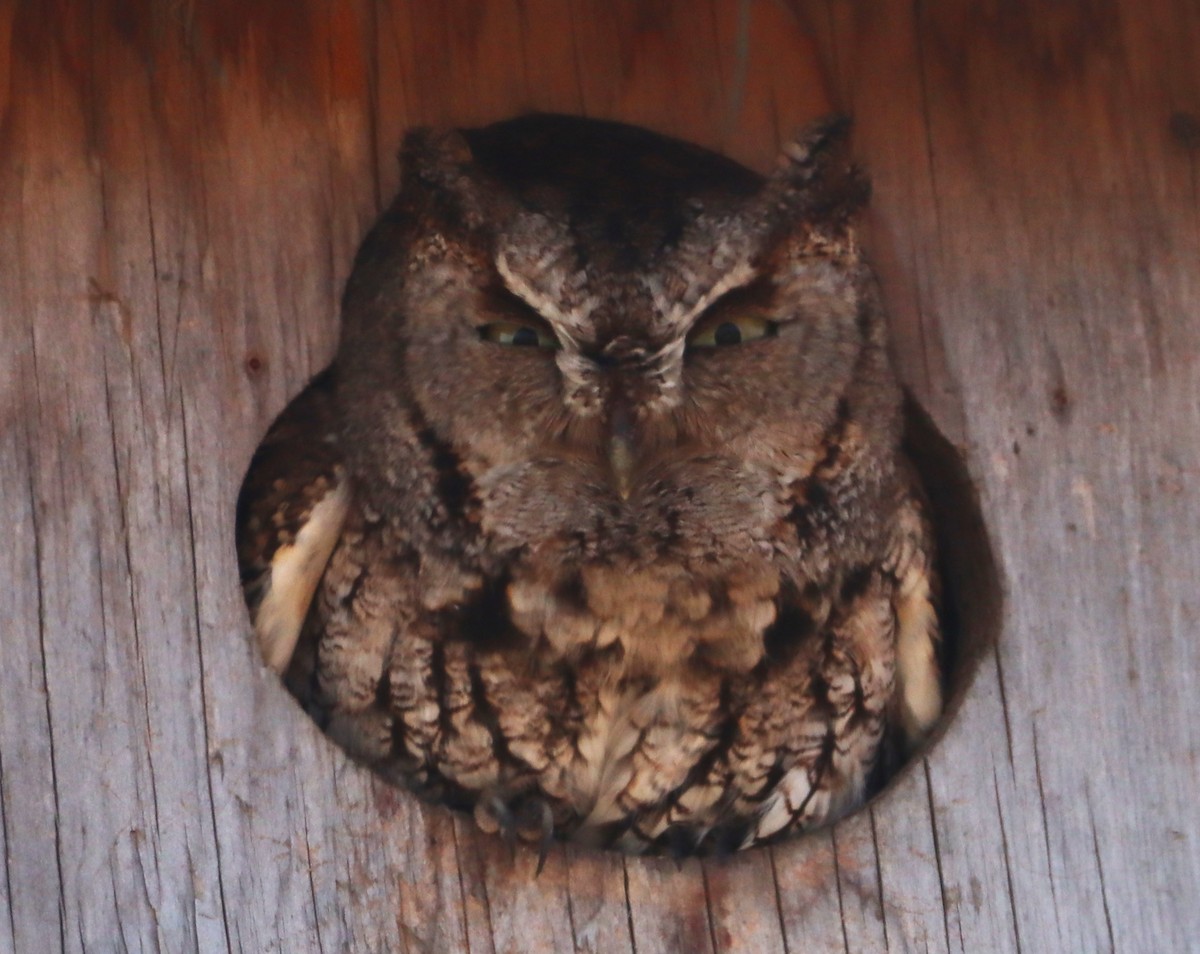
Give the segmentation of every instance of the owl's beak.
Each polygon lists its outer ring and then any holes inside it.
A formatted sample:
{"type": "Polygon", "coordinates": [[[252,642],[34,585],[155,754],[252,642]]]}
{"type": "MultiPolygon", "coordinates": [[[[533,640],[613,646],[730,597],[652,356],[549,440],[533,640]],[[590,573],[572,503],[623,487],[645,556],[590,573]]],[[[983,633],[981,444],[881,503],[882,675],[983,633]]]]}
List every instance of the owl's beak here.
{"type": "Polygon", "coordinates": [[[632,490],[633,477],[636,460],[634,428],[628,411],[619,404],[612,412],[610,418],[610,431],[608,443],[608,459],[610,467],[612,484],[622,501],[628,500],[632,490]]]}

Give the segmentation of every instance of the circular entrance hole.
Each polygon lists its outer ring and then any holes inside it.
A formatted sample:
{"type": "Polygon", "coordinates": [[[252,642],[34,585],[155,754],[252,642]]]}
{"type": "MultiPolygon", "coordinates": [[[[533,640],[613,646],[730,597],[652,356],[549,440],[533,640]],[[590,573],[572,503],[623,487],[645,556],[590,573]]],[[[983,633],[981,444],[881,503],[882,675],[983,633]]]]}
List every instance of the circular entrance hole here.
{"type": "Polygon", "coordinates": [[[415,131],[406,139],[402,193],[365,241],[347,288],[337,363],[290,404],[258,450],[239,505],[239,557],[264,656],[331,737],[363,762],[443,803],[473,809],[480,822],[544,844],[551,834],[638,851],[717,854],[831,822],[894,776],[905,757],[958,704],[999,619],[999,586],[978,504],[960,456],[910,399],[906,446],[925,486],[938,542],[942,619],[934,617],[926,519],[885,459],[892,449],[855,415],[884,412],[872,311],[861,299],[852,328],[842,295],[863,268],[845,224],[867,195],[861,179],[835,157],[849,126],[839,118],[816,123],[798,138],[767,181],[721,157],[642,129],[577,117],[527,116],[471,131],[415,131]],[[870,361],[848,365],[852,346],[870,361]]]}

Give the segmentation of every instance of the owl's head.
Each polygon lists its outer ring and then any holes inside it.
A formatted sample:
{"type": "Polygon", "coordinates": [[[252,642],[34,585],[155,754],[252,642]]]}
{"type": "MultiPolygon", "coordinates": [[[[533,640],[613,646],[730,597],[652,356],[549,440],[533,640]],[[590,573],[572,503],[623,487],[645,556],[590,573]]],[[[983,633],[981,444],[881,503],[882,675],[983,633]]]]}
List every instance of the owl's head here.
{"type": "Polygon", "coordinates": [[[345,298],[343,338],[335,366],[351,470],[371,507],[395,520],[415,542],[487,571],[529,553],[549,553],[563,565],[619,561],[639,566],[665,562],[715,566],[787,559],[786,516],[795,501],[790,488],[830,453],[831,433],[843,454],[855,443],[868,465],[875,444],[892,453],[897,429],[897,392],[886,358],[880,307],[849,219],[867,195],[862,178],[837,155],[847,124],[837,120],[816,124],[785,149],[776,169],[765,178],[717,154],[634,127],[579,118],[531,116],[475,130],[410,133],[402,150],[402,191],[361,249],[345,298]]]}

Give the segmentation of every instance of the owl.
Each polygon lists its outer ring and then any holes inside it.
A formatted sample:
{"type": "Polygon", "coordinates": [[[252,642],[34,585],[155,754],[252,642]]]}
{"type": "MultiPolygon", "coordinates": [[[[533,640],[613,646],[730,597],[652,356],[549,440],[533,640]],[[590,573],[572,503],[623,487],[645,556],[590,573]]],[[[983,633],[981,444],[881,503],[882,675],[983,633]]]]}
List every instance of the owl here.
{"type": "Polygon", "coordinates": [[[847,122],[827,119],[801,133],[765,178],[715,153],[626,124],[536,114],[476,129],[410,132],[401,151],[402,188],[362,245],[344,294],[342,336],[334,361],[280,414],[253,459],[238,502],[238,557],[261,653],[324,730],[357,759],[429,798],[473,813],[480,826],[541,847],[556,837],[637,853],[724,854],[828,822],[860,804],[928,732],[942,710],[939,613],[931,527],[918,481],[901,448],[901,393],[889,361],[881,299],[852,224],[868,189],[842,155],[847,122]]]}

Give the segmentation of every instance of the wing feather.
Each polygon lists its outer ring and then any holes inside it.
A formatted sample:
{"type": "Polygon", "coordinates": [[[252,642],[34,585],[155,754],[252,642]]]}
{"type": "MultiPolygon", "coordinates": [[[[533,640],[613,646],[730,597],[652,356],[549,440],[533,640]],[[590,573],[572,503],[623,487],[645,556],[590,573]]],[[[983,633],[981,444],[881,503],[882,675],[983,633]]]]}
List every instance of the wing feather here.
{"type": "Polygon", "coordinates": [[[942,675],[938,653],[941,636],[938,611],[938,582],[933,563],[932,531],[919,500],[911,497],[902,507],[889,568],[897,582],[893,603],[897,621],[896,648],[896,690],[899,720],[905,742],[910,750],[922,741],[940,716],[943,708],[942,675]]]}
{"type": "Polygon", "coordinates": [[[288,666],[319,582],[342,531],[352,496],[342,463],[333,393],[335,382],[332,370],[327,370],[318,376],[288,405],[273,424],[251,462],[239,496],[237,511],[238,556],[245,596],[265,663],[281,674],[288,666]]]}

